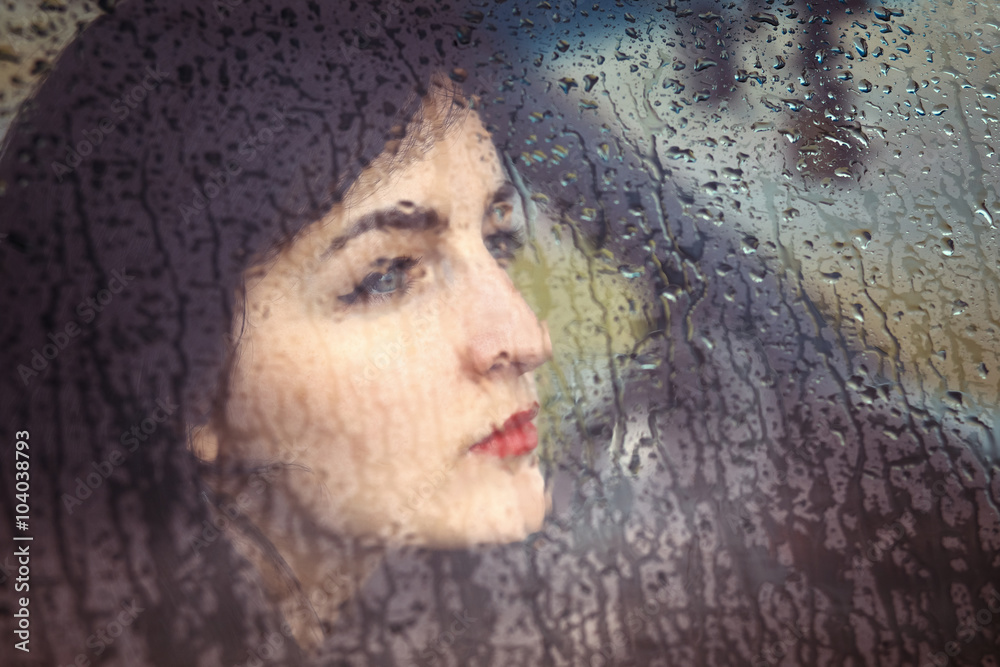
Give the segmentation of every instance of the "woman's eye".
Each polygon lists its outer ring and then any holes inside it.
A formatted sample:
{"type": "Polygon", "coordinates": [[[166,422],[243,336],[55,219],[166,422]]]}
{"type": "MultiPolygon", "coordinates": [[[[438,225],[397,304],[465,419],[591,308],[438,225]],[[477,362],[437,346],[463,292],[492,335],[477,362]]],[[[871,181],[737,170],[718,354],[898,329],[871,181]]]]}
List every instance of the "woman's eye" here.
{"type": "Polygon", "coordinates": [[[407,292],[412,283],[409,273],[417,264],[421,260],[408,257],[397,257],[391,261],[388,268],[383,272],[373,272],[369,274],[359,283],[355,287],[351,293],[339,296],[338,299],[350,305],[358,303],[375,303],[407,292]]]}
{"type": "Polygon", "coordinates": [[[405,284],[405,274],[399,270],[391,270],[383,274],[375,274],[373,281],[365,285],[371,294],[384,294],[393,292],[397,290],[405,284]]]}
{"type": "Polygon", "coordinates": [[[524,246],[523,233],[518,229],[500,231],[485,237],[484,242],[491,255],[500,262],[507,262],[514,260],[516,253],[524,246]]]}

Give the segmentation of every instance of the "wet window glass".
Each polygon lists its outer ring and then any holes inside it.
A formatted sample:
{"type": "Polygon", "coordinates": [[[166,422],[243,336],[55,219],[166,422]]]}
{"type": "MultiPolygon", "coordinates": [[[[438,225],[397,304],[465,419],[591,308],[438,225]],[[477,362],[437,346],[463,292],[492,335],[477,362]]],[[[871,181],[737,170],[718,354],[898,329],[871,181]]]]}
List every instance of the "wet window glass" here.
{"type": "Polygon", "coordinates": [[[995,428],[1000,387],[997,148],[1000,11],[990,2],[628,2],[214,1],[87,3],[69,0],[5,6],[0,15],[0,261],[2,302],[0,604],[3,665],[992,665],[1000,651],[1000,489],[995,428]]]}

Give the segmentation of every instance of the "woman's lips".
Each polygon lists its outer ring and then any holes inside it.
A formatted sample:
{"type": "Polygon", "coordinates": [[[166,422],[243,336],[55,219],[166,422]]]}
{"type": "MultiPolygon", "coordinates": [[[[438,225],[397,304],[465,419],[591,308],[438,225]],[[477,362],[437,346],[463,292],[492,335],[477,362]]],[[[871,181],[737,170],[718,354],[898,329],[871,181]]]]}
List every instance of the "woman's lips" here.
{"type": "Polygon", "coordinates": [[[502,429],[496,430],[489,436],[471,447],[469,451],[503,458],[519,456],[533,451],[537,446],[537,429],[532,421],[539,411],[536,403],[531,409],[516,413],[506,420],[502,429]]]}

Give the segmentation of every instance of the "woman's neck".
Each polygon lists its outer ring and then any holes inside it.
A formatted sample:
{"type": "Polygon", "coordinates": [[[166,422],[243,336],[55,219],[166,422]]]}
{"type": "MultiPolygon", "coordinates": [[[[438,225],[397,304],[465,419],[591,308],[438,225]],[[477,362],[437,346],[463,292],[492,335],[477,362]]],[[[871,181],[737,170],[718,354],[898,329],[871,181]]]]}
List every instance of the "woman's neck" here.
{"type": "Polygon", "coordinates": [[[213,524],[232,526],[225,531],[230,540],[260,575],[268,596],[282,611],[290,633],[305,650],[314,651],[320,645],[339,615],[342,604],[355,596],[363,583],[382,560],[386,549],[377,543],[335,534],[320,527],[308,511],[297,504],[289,490],[293,483],[302,483],[303,470],[280,465],[253,470],[239,470],[216,463],[203,475],[212,492],[213,524]]]}

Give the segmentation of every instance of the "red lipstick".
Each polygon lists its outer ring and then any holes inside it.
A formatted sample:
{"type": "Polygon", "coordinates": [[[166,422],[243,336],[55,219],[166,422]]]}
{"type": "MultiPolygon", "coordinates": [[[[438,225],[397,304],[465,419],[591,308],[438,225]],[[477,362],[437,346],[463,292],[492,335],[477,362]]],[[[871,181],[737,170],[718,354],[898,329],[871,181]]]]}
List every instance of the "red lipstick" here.
{"type": "Polygon", "coordinates": [[[502,458],[513,457],[529,453],[537,447],[537,429],[532,422],[538,411],[537,404],[530,409],[519,412],[507,419],[501,429],[495,429],[491,435],[471,447],[470,451],[502,458]]]}

